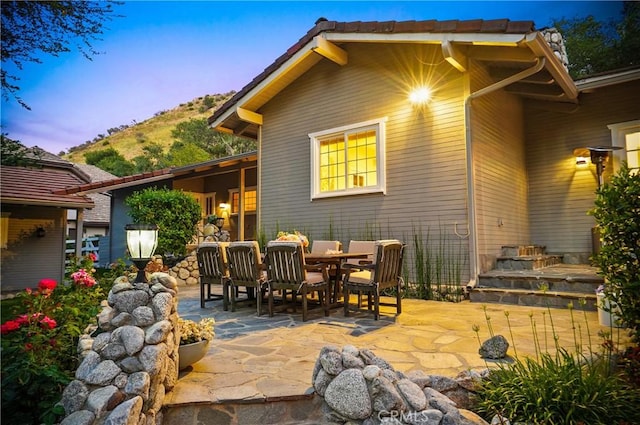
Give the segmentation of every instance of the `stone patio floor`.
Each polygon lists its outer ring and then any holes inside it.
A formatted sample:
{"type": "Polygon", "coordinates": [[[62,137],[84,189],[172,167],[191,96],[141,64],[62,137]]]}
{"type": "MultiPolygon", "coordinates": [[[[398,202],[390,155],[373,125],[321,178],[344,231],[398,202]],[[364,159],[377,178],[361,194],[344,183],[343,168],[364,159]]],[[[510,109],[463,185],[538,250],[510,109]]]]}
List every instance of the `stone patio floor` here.
{"type": "Polygon", "coordinates": [[[213,317],[216,322],[214,339],[205,358],[181,372],[178,384],[165,397],[164,407],[213,403],[246,403],[296,399],[312,393],[311,378],[314,365],[321,348],[326,345],[341,347],[349,344],[359,348],[367,348],[392,364],[395,369],[404,372],[420,369],[428,373],[454,377],[461,371],[496,366],[495,362],[486,361],[478,356],[479,343],[491,337],[489,322],[493,333],[505,336],[510,344],[509,357],[535,355],[532,321],[536,324],[539,345],[552,351],[554,344],[554,329],[560,346],[573,351],[578,343],[586,353],[590,346],[597,352],[602,339],[598,334],[602,330],[611,333],[614,340],[625,340],[625,331],[599,325],[597,311],[582,312],[579,305],[574,310],[523,306],[472,303],[468,301],[453,303],[407,299],[402,301],[402,313],[395,318],[392,307],[381,307],[382,317],[375,322],[371,314],[357,313],[345,318],[341,308],[333,310],[328,318],[318,309],[310,311],[310,320],[302,322],[300,313],[256,316],[255,306],[239,306],[236,312],[222,310],[222,301],[208,302],[203,310],[199,304],[199,287],[179,287],[179,314],[184,318],[198,320],[203,317],[213,317]],[[474,324],[480,328],[477,333],[473,330],[474,324]]]}

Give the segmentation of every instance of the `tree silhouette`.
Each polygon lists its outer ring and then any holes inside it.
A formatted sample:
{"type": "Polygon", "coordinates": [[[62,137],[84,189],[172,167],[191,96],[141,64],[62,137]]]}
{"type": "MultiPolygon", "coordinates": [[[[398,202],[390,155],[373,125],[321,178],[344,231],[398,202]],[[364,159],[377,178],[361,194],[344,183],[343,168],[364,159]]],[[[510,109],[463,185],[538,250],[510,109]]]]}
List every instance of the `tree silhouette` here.
{"type": "Polygon", "coordinates": [[[113,6],[122,3],[114,1],[99,2],[87,1],[6,1],[2,0],[0,35],[2,41],[1,58],[2,66],[1,73],[2,95],[7,101],[11,96],[26,109],[31,109],[18,95],[20,88],[16,83],[21,79],[15,74],[22,69],[25,62],[42,63],[41,54],[58,55],[76,48],[89,61],[93,55],[100,54],[93,47],[92,43],[99,40],[104,28],[103,23],[119,16],[113,14],[113,6]],[[7,65],[11,62],[17,68],[16,72],[7,71],[7,65]]]}

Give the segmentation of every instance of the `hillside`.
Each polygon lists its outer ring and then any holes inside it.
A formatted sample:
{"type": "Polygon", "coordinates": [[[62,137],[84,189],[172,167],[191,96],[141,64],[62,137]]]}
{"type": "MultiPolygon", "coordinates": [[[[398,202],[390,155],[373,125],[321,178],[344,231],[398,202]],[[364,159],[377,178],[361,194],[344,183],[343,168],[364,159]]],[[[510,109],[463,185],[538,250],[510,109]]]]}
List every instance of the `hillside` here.
{"type": "Polygon", "coordinates": [[[206,95],[180,105],[172,109],[160,112],[145,121],[128,126],[122,126],[121,130],[111,128],[111,134],[102,138],[97,138],[80,146],[73,147],[63,158],[76,163],[86,163],[84,153],[111,148],[115,149],[128,160],[140,155],[145,144],[154,142],[159,144],[167,150],[174,141],[171,136],[171,132],[178,123],[192,119],[208,118],[214,112],[216,108],[230,98],[235,92],[231,92],[226,94],[206,95]]]}

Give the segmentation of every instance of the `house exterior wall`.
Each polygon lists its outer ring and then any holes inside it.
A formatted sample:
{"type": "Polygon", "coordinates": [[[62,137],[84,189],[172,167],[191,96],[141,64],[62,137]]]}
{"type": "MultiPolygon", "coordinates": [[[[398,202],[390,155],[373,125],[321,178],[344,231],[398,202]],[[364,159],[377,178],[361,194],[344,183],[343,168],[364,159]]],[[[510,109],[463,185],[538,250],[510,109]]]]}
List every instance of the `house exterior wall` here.
{"type": "Polygon", "coordinates": [[[109,259],[100,258],[101,262],[113,263],[119,259],[128,260],[125,226],[133,222],[128,213],[129,209],[125,202],[126,198],[134,192],[150,187],[164,188],[171,184],[170,182],[153,183],[114,190],[112,191],[111,204],[111,226],[109,230],[109,259]]]}
{"type": "Polygon", "coordinates": [[[1,274],[2,292],[8,292],[22,290],[28,288],[35,288],[41,279],[47,278],[62,282],[64,275],[64,254],[66,226],[66,210],[52,207],[23,206],[3,204],[2,209],[3,213],[10,213],[8,227],[8,235],[7,248],[2,249],[2,261],[1,274]],[[45,237],[37,237],[35,232],[38,227],[43,227],[45,231],[45,237]]]}
{"type": "MultiPolygon", "coordinates": [[[[481,273],[494,268],[496,257],[500,255],[500,250],[503,245],[530,244],[528,193],[522,103],[521,99],[503,90],[498,90],[474,99],[471,104],[472,144],[473,149],[478,247],[481,273]]],[[[471,92],[475,92],[482,88],[490,86],[493,81],[488,76],[485,69],[476,64],[472,64],[471,92]]]]}
{"type": "Polygon", "coordinates": [[[349,63],[342,67],[324,59],[259,110],[264,118],[261,146],[261,224],[267,238],[274,237],[277,230],[301,230],[312,239],[340,239],[345,247],[350,239],[399,238],[408,245],[407,264],[411,264],[413,234],[418,233],[436,245],[445,241],[456,251],[468,279],[468,240],[456,235],[456,230],[467,229],[467,220],[463,76],[444,61],[438,47],[422,45],[406,46],[378,44],[364,44],[353,48],[342,46],[349,54],[349,63]],[[311,149],[308,134],[314,132],[386,117],[386,194],[364,194],[311,200],[311,149]],[[426,107],[418,110],[408,102],[408,93],[414,80],[430,81],[435,91],[433,101],[426,107]]]}
{"type": "MultiPolygon", "coordinates": [[[[546,246],[549,253],[565,254],[565,262],[587,262],[592,250],[591,230],[596,223],[587,213],[593,206],[597,182],[594,164],[580,170],[576,167],[573,149],[591,146],[611,146],[611,134],[606,125],[639,119],[638,98],[640,91],[640,81],[603,87],[580,95],[576,111],[564,112],[554,109],[543,109],[534,103],[525,107],[526,122],[525,126],[527,145],[527,167],[530,185],[529,194],[531,210],[530,214],[532,238],[533,243],[546,246]]],[[[613,167],[609,166],[605,170],[605,181],[613,167]]]]}

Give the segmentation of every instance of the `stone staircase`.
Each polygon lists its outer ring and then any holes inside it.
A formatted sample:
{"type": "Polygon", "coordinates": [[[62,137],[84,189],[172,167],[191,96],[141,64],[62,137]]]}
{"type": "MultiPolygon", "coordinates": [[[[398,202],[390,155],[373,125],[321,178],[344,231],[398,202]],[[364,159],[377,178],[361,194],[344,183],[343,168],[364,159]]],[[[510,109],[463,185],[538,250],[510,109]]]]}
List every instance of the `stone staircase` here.
{"type": "Polygon", "coordinates": [[[477,286],[470,291],[469,297],[472,302],[524,305],[532,306],[566,308],[570,301],[576,309],[596,310],[596,288],[603,283],[603,278],[597,274],[597,269],[586,264],[562,264],[562,256],[545,254],[545,247],[536,245],[518,246],[502,246],[501,256],[497,258],[495,270],[479,275],[477,286]]]}

